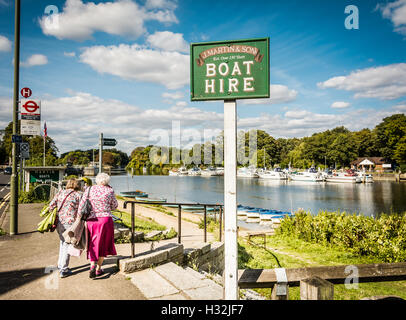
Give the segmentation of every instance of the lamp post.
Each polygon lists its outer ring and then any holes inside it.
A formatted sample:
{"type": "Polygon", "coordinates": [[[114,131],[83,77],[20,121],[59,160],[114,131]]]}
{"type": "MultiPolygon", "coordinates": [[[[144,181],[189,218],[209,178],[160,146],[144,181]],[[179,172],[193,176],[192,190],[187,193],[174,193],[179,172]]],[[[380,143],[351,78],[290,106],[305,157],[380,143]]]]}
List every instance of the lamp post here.
{"type": "MultiPolygon", "coordinates": [[[[14,83],[13,106],[13,117],[12,134],[14,135],[18,134],[18,109],[19,87],[19,76],[20,54],[20,0],[15,0],[15,19],[14,60],[14,83]]],[[[10,181],[10,194],[11,192],[10,201],[10,235],[14,235],[18,233],[18,183],[17,160],[17,144],[12,142],[12,173],[10,181]]]]}

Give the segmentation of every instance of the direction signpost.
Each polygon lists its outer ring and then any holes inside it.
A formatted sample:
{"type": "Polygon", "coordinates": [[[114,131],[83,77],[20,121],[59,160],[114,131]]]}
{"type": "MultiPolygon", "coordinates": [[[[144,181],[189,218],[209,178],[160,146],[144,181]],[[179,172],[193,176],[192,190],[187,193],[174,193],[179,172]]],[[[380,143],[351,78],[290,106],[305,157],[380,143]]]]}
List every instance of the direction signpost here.
{"type": "Polygon", "coordinates": [[[225,171],[224,175],[225,237],[224,299],[229,300],[238,300],[238,263],[237,222],[237,196],[236,179],[237,161],[236,148],[237,128],[236,99],[270,98],[269,65],[269,38],[200,43],[191,43],[191,68],[191,101],[224,100],[224,161],[225,171]]]}
{"type": "Polygon", "coordinates": [[[116,139],[108,138],[103,138],[103,133],[100,133],[99,140],[99,173],[103,172],[102,171],[102,167],[103,151],[103,146],[115,146],[117,143],[116,139]]]}
{"type": "Polygon", "coordinates": [[[103,146],[115,146],[117,143],[116,139],[103,138],[103,146]]]}

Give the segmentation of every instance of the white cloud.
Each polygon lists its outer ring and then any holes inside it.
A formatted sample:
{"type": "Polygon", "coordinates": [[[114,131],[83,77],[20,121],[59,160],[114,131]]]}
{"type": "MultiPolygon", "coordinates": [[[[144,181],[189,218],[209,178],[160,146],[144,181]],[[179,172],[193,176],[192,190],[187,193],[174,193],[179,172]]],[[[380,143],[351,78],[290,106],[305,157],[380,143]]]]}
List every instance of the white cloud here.
{"type": "MultiPolygon", "coordinates": [[[[71,95],[58,98],[41,97],[42,111],[42,120],[47,122],[48,131],[62,153],[70,150],[97,148],[99,132],[103,132],[104,136],[117,139],[118,143],[117,148],[129,153],[136,147],[156,143],[150,136],[151,132],[158,129],[168,133],[170,138],[173,121],[179,121],[182,132],[199,132],[202,139],[204,135],[204,129],[223,130],[223,112],[219,113],[189,106],[185,102],[167,109],[145,109],[115,99],[105,99],[82,92],[71,92],[71,95]]],[[[360,130],[364,128],[374,128],[382,119],[395,113],[404,113],[406,106],[403,102],[385,110],[363,109],[348,111],[338,114],[317,113],[302,109],[288,110],[282,115],[266,113],[256,117],[238,118],[238,130],[244,130],[253,129],[264,130],[275,137],[303,137],[340,126],[344,126],[351,130],[360,130]]],[[[0,125],[4,128],[11,120],[10,107],[13,103],[9,97],[0,97],[0,125]]]]}
{"type": "Polygon", "coordinates": [[[69,57],[75,57],[76,55],[76,53],[74,52],[64,52],[64,56],[69,57]]]}
{"type": "Polygon", "coordinates": [[[68,39],[80,41],[92,38],[93,33],[98,32],[103,32],[114,35],[124,35],[136,38],[144,34],[146,31],[144,24],[147,21],[153,20],[163,23],[177,23],[178,21],[172,9],[158,9],[150,11],[134,2],[130,0],[119,0],[115,2],[108,2],[95,4],[94,2],[83,3],[82,0],[67,0],[62,12],[51,14],[53,15],[45,15],[39,19],[39,23],[45,35],[54,36],[59,39],[68,39]]]}
{"type": "Polygon", "coordinates": [[[398,1],[391,2],[384,4],[378,4],[376,9],[381,11],[383,17],[391,20],[394,26],[394,31],[401,34],[406,36],[406,0],[396,0],[398,1]]]}
{"type": "Polygon", "coordinates": [[[176,107],[186,107],[188,103],[184,101],[179,101],[175,103],[176,107]]]}
{"type": "Polygon", "coordinates": [[[272,104],[285,103],[290,102],[296,100],[296,99],[298,92],[295,90],[290,89],[286,86],[282,85],[270,85],[270,98],[268,99],[253,99],[243,100],[242,104],[272,104]]]}
{"type": "Polygon", "coordinates": [[[162,97],[166,99],[177,100],[181,99],[185,96],[184,95],[182,92],[176,91],[178,92],[164,92],[162,95],[162,97]]]}
{"type": "Polygon", "coordinates": [[[183,39],[183,34],[179,33],[173,33],[169,31],[165,31],[161,32],[156,32],[152,35],[148,36],[147,41],[152,48],[161,49],[165,51],[174,51],[186,53],[190,52],[189,48],[189,44],[183,39]]]}
{"type": "Polygon", "coordinates": [[[148,9],[168,9],[172,10],[176,9],[177,5],[178,4],[174,1],[166,0],[147,0],[145,4],[145,7],[148,9]]]}
{"type": "MultiPolygon", "coordinates": [[[[172,127],[172,121],[180,121],[182,130],[193,128],[222,128],[223,122],[223,114],[187,106],[187,103],[181,103],[166,109],[146,109],[114,99],[105,99],[83,92],[74,92],[70,91],[70,95],[58,98],[41,97],[42,113],[42,121],[46,121],[49,135],[54,139],[61,153],[71,150],[97,148],[99,132],[103,132],[104,136],[117,139],[118,143],[117,148],[129,153],[137,146],[152,144],[150,136],[152,130],[162,129],[170,135],[172,127]]],[[[0,98],[0,125],[4,128],[11,120],[10,110],[11,98],[0,98]]]]}
{"type": "Polygon", "coordinates": [[[377,98],[383,100],[390,100],[399,98],[406,95],[406,63],[400,63],[380,67],[376,67],[353,71],[350,75],[334,77],[324,82],[318,83],[319,88],[332,88],[349,91],[354,91],[355,93],[354,98],[377,98]]]}
{"type": "Polygon", "coordinates": [[[46,56],[41,54],[35,54],[31,56],[25,62],[21,62],[21,66],[26,67],[31,67],[35,66],[44,65],[48,63],[48,60],[46,56]]]}
{"type": "Polygon", "coordinates": [[[282,115],[265,113],[258,117],[242,118],[238,120],[238,128],[243,130],[254,129],[263,130],[275,137],[282,137],[286,138],[310,136],[314,133],[330,130],[339,126],[344,126],[350,130],[355,131],[365,128],[373,129],[378,124],[382,121],[382,119],[396,113],[404,113],[403,105],[382,110],[366,109],[360,109],[338,114],[316,113],[305,110],[291,110],[282,115]]]}
{"type": "Polygon", "coordinates": [[[3,52],[8,52],[12,50],[12,42],[5,37],[0,35],[0,52],[5,51],[3,52]]]}
{"type": "Polygon", "coordinates": [[[146,48],[137,44],[131,45],[122,44],[118,46],[97,46],[86,48],[80,56],[80,61],[87,64],[100,73],[105,73],[113,75],[129,80],[134,80],[161,84],[170,89],[177,89],[189,83],[189,56],[181,54],[177,52],[157,51],[146,48]]]}
{"type": "Polygon", "coordinates": [[[350,105],[351,104],[347,102],[337,101],[338,102],[334,102],[331,106],[331,108],[336,109],[341,109],[348,108],[350,105]]]}

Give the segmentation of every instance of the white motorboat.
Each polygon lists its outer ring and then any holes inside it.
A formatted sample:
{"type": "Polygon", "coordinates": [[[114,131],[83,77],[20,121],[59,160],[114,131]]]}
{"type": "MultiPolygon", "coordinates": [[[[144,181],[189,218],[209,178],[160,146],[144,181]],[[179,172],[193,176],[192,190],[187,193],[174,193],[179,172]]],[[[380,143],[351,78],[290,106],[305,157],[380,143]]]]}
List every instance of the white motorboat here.
{"type": "Polygon", "coordinates": [[[248,178],[258,178],[258,174],[256,173],[254,169],[243,167],[244,168],[239,168],[237,171],[237,177],[248,178]]]}
{"type": "Polygon", "coordinates": [[[181,167],[180,169],[179,167],[178,175],[181,176],[187,176],[188,174],[188,169],[187,171],[186,167],[181,167]]]}
{"type": "Polygon", "coordinates": [[[177,171],[173,170],[170,170],[169,172],[169,176],[178,176],[179,174],[180,173],[176,170],[177,171]]]}
{"type": "Polygon", "coordinates": [[[361,182],[364,183],[372,183],[374,182],[373,177],[371,174],[366,174],[366,172],[362,171],[357,173],[360,178],[361,178],[361,182]]]}
{"type": "Polygon", "coordinates": [[[322,182],[325,180],[324,179],[321,173],[316,171],[314,168],[310,168],[308,171],[302,172],[298,172],[289,174],[289,179],[293,181],[298,181],[317,182],[322,182]]]}
{"type": "Polygon", "coordinates": [[[216,175],[219,176],[224,176],[224,168],[222,167],[217,167],[216,170],[216,175]]]}
{"type": "Polygon", "coordinates": [[[339,174],[335,174],[327,176],[326,181],[332,183],[330,182],[341,183],[362,183],[362,179],[360,176],[356,175],[348,175],[341,173],[337,173],[339,174]]]}
{"type": "Polygon", "coordinates": [[[277,168],[272,171],[268,170],[263,171],[258,173],[259,178],[263,179],[280,180],[287,180],[288,178],[288,176],[279,168],[277,168]]]}
{"type": "Polygon", "coordinates": [[[197,167],[195,167],[193,168],[188,170],[188,175],[193,176],[197,176],[201,175],[201,169],[197,167]]]}
{"type": "Polygon", "coordinates": [[[213,167],[209,167],[209,168],[202,170],[201,171],[201,176],[205,177],[216,176],[218,175],[218,171],[213,167]]]}

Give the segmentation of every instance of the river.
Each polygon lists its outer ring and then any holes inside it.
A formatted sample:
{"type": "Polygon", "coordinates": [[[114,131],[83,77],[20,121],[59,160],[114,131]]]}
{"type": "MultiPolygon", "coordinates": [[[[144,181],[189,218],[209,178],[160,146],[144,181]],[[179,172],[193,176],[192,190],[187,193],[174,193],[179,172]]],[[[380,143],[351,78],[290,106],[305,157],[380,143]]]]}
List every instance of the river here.
{"type": "MultiPolygon", "coordinates": [[[[377,181],[368,184],[324,183],[289,181],[272,181],[259,179],[237,178],[237,200],[239,204],[284,211],[294,211],[301,207],[315,215],[320,210],[336,211],[337,210],[369,216],[376,216],[381,213],[402,212],[406,211],[406,183],[400,183],[389,181],[377,181]]],[[[117,194],[123,191],[141,190],[148,193],[150,198],[166,198],[168,202],[224,203],[223,182],[223,177],[177,176],[142,175],[123,175],[111,177],[111,185],[117,194]]]]}

